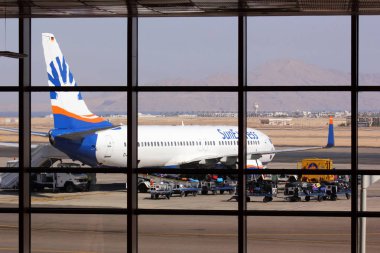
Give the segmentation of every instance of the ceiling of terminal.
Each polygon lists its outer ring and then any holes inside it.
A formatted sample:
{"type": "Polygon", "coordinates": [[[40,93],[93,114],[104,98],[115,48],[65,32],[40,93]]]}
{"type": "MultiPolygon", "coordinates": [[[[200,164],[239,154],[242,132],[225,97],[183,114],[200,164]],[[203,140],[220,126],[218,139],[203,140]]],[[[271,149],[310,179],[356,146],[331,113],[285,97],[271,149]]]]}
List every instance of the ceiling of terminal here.
{"type": "Polygon", "coordinates": [[[269,15],[349,15],[355,12],[362,14],[380,14],[380,0],[139,0],[137,1],[119,0],[13,0],[0,0],[0,17],[19,17],[23,16],[40,17],[120,17],[129,15],[133,16],[235,16],[241,14],[252,16],[269,15]]]}

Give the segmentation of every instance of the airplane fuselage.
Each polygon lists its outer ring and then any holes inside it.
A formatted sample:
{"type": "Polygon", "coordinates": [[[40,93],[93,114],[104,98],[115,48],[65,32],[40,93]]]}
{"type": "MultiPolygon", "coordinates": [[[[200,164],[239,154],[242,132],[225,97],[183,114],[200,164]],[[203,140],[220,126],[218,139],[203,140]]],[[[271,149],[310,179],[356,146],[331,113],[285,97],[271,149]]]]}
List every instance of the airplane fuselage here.
{"type": "MultiPolygon", "coordinates": [[[[202,164],[211,166],[218,162],[229,164],[235,164],[238,152],[238,131],[237,127],[229,126],[139,126],[138,131],[138,153],[139,167],[175,167],[187,164],[202,164]]],[[[68,139],[63,142],[57,141],[54,146],[69,155],[72,159],[77,160],[92,166],[127,166],[127,126],[118,126],[113,128],[105,130],[101,130],[87,136],[83,139],[79,146],[74,143],[70,146],[68,139]],[[87,152],[82,155],[82,151],[87,152]]],[[[247,128],[247,148],[248,153],[256,153],[262,151],[274,151],[274,147],[268,136],[261,132],[251,128],[247,128]]],[[[258,159],[265,165],[273,159],[274,154],[263,155],[258,159]]]]}

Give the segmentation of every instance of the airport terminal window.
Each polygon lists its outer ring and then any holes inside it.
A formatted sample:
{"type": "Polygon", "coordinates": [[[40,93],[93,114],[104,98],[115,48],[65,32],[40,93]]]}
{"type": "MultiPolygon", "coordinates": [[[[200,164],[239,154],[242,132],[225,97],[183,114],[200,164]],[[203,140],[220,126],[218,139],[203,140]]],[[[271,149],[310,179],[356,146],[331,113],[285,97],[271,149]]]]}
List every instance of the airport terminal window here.
{"type": "MultiPolygon", "coordinates": [[[[0,215],[2,235],[0,241],[9,251],[17,251],[17,233],[22,246],[25,241],[17,230],[27,228],[26,234],[32,235],[32,251],[82,251],[133,252],[127,243],[136,243],[126,231],[136,224],[140,252],[165,252],[169,249],[200,250],[246,253],[243,246],[248,245],[247,253],[269,248],[280,251],[303,250],[318,245],[321,250],[335,252],[355,252],[358,221],[367,216],[368,250],[376,251],[376,226],[379,215],[378,182],[367,188],[369,214],[361,208],[360,195],[356,192],[367,177],[380,175],[377,157],[377,126],[368,126],[378,115],[377,98],[380,91],[377,87],[357,86],[355,79],[358,75],[350,70],[351,54],[355,54],[355,40],[350,40],[350,16],[322,17],[254,17],[248,19],[248,51],[238,57],[238,41],[247,35],[237,24],[242,25],[244,18],[206,18],[195,22],[201,31],[206,28],[215,49],[207,55],[203,49],[196,53],[197,61],[205,61],[207,69],[185,60],[195,50],[188,43],[210,44],[199,37],[206,35],[188,32],[186,36],[179,38],[176,28],[187,24],[180,19],[140,19],[139,42],[139,73],[126,72],[126,58],[133,59],[132,55],[122,56],[127,44],[123,34],[121,53],[123,69],[117,84],[93,83],[100,86],[88,87],[82,92],[93,91],[99,94],[91,99],[92,108],[113,108],[114,100],[101,100],[110,93],[120,97],[130,95],[126,90],[138,93],[138,99],[129,102],[141,111],[138,120],[138,134],[142,133],[141,125],[227,125],[229,129],[246,122],[248,128],[264,129],[272,140],[247,134],[246,138],[215,141],[211,136],[198,136],[198,141],[183,141],[187,136],[178,136],[166,142],[158,131],[156,140],[130,142],[118,141],[124,159],[132,159],[133,151],[143,152],[169,146],[188,151],[195,145],[194,150],[210,150],[219,143],[218,149],[243,150],[242,144],[255,151],[262,145],[272,144],[285,149],[298,149],[304,142],[295,139],[304,138],[308,147],[326,145],[325,131],[329,126],[327,115],[334,113],[337,151],[325,150],[317,154],[337,161],[333,170],[300,175],[298,165],[288,159],[301,159],[305,164],[313,153],[304,152],[292,157],[275,154],[276,163],[266,163],[263,158],[273,159],[273,154],[264,154],[260,164],[253,154],[248,154],[245,162],[238,163],[241,152],[230,159],[190,159],[190,168],[180,164],[174,167],[149,165],[127,169],[125,164],[106,167],[104,162],[84,167],[78,172],[76,165],[65,163],[65,167],[47,168],[45,163],[33,168],[20,168],[19,176],[44,177],[54,182],[58,179],[48,173],[65,174],[70,182],[95,182],[95,189],[87,188],[74,194],[56,191],[55,186],[46,193],[34,185],[29,189],[26,182],[19,184],[20,192],[0,190],[0,215]],[[290,50],[297,57],[305,57],[307,64],[302,64],[296,59],[281,60],[282,67],[269,62],[267,71],[250,74],[251,67],[265,61],[290,56],[285,53],[292,41],[303,44],[298,51],[290,50]],[[175,196],[164,194],[152,195],[151,189],[169,190],[171,186],[167,182],[185,182],[197,190],[175,196]],[[173,42],[171,48],[182,53],[172,58],[165,58],[166,50],[159,50],[172,36],[185,44],[173,42]],[[206,20],[211,20],[215,26],[228,23],[227,31],[213,37],[206,20]],[[260,36],[267,27],[276,27],[289,21],[284,30],[260,36]],[[126,73],[140,81],[139,86],[128,83],[127,89],[113,86],[126,86],[126,73]],[[18,202],[18,195],[29,198],[33,191],[31,207],[18,202]],[[69,245],[62,239],[67,233],[78,236],[69,245]],[[136,176],[136,188],[126,183],[127,176],[136,176]],[[199,80],[180,80],[171,74],[176,74],[180,77],[199,76],[199,80]],[[299,178],[309,180],[308,188],[302,188],[299,178]],[[137,215],[139,222],[126,223],[127,218],[137,215]],[[28,213],[32,216],[31,229],[25,225],[28,213]],[[282,191],[294,192],[277,198],[274,194],[282,191]],[[161,71],[154,68],[163,62],[168,63],[161,71]],[[248,57],[248,73],[244,66],[244,55],[248,57]],[[92,173],[99,174],[98,182],[92,180],[92,173]],[[215,44],[225,38],[228,37],[227,44],[215,44]],[[128,199],[127,194],[136,193],[136,198],[128,199]],[[244,83],[246,73],[250,87],[244,83]],[[51,245],[42,244],[47,237],[51,245]],[[238,103],[247,105],[246,112],[238,103]],[[333,27],[337,32],[333,35],[329,32],[333,27]],[[245,182],[240,188],[235,182],[245,182]],[[257,45],[266,49],[258,52],[257,45]],[[20,220],[20,228],[16,225],[18,216],[20,220]],[[283,179],[283,188],[277,187],[283,179]],[[273,171],[260,169],[266,166],[273,171]],[[239,198],[240,193],[249,198],[239,198]],[[322,181],[335,182],[326,185],[322,181]],[[214,63],[228,61],[222,65],[214,63]],[[125,150],[131,146],[136,150],[125,150]],[[315,78],[316,72],[322,79],[315,78]]],[[[17,101],[25,107],[18,108],[21,124],[31,106],[33,116],[46,105],[36,102],[37,97],[54,96],[59,92],[57,88],[47,89],[38,86],[46,81],[46,70],[40,83],[38,75],[33,80],[34,87],[0,87],[5,101],[11,93],[15,93],[15,100],[31,93],[32,101],[17,101]]],[[[131,125],[132,114],[127,113],[125,103],[118,112],[107,111],[111,121],[131,125]]],[[[106,137],[104,159],[114,158],[116,152],[109,152],[117,145],[106,137]]],[[[38,119],[32,117],[32,131],[42,132],[47,126],[37,128],[35,123],[49,119],[49,115],[43,114],[38,119]]],[[[168,155],[170,148],[161,148],[159,155],[168,155]]],[[[48,28],[50,24],[45,19],[36,21],[48,28]]],[[[32,55],[32,62],[41,57],[36,50],[32,55]]],[[[52,135],[43,143],[59,141],[52,135]]],[[[92,158],[97,150],[93,148],[86,155],[92,158]]],[[[67,136],[66,140],[78,136],[77,132],[67,136]]],[[[1,168],[1,172],[9,173],[11,168],[1,168]]],[[[353,70],[359,61],[353,60],[351,66],[353,70]]],[[[370,27],[373,21],[360,23],[370,27]]],[[[42,58],[33,68],[40,68],[42,58]]],[[[102,63],[101,68],[114,66],[102,63]]],[[[104,57],[94,56],[94,62],[104,57]]],[[[126,19],[122,19],[124,32],[126,19]]],[[[40,41],[34,43],[34,51],[40,41]]],[[[145,161],[138,159],[139,166],[145,161]]],[[[357,22],[351,18],[353,27],[357,22]]],[[[119,131],[113,127],[108,131],[119,131]]],[[[65,190],[72,191],[67,184],[65,190]]]]}
{"type": "Polygon", "coordinates": [[[380,163],[379,156],[375,155],[377,150],[380,146],[379,142],[380,134],[379,130],[380,124],[380,115],[379,110],[380,106],[379,101],[380,92],[360,92],[358,96],[358,161],[360,170],[366,170],[380,169],[380,163]]]}
{"type": "Polygon", "coordinates": [[[31,40],[32,48],[32,85],[39,86],[46,86],[46,66],[42,48],[41,37],[41,33],[51,33],[55,35],[57,40],[75,78],[79,86],[125,86],[127,82],[127,75],[126,70],[128,66],[127,61],[127,32],[125,28],[127,24],[127,20],[123,18],[100,19],[98,18],[78,19],[54,18],[43,18],[41,19],[33,19],[31,40]],[[101,31],[102,36],[98,36],[101,31]]]}
{"type": "MultiPolygon", "coordinates": [[[[0,19],[0,31],[1,35],[0,42],[0,51],[18,52],[18,46],[16,42],[18,41],[18,19],[12,18],[5,19],[0,19]]],[[[19,67],[18,60],[13,58],[3,57],[0,56],[0,86],[18,86],[18,73],[19,67]]]]}
{"type": "Polygon", "coordinates": [[[360,19],[360,46],[359,50],[360,56],[359,60],[360,76],[359,74],[360,85],[366,86],[364,85],[373,86],[380,85],[379,74],[379,69],[378,67],[380,63],[379,59],[380,55],[379,46],[380,41],[380,37],[376,32],[375,35],[372,31],[372,26],[379,24],[380,20],[380,16],[362,16],[360,19]]]}
{"type": "Polygon", "coordinates": [[[187,17],[175,18],[175,22],[170,18],[164,18],[144,18],[139,20],[139,85],[171,85],[182,86],[191,85],[202,86],[237,85],[237,56],[236,52],[237,44],[237,17],[207,17],[201,18],[187,17]],[[155,37],[154,41],[151,37],[155,37]]]}
{"type": "Polygon", "coordinates": [[[350,85],[350,20],[348,16],[309,16],[301,17],[297,16],[289,17],[274,17],[267,16],[263,17],[248,17],[248,45],[247,49],[248,69],[248,85],[261,86],[281,86],[285,85],[292,86],[303,86],[316,85],[320,86],[341,85],[350,85]]]}

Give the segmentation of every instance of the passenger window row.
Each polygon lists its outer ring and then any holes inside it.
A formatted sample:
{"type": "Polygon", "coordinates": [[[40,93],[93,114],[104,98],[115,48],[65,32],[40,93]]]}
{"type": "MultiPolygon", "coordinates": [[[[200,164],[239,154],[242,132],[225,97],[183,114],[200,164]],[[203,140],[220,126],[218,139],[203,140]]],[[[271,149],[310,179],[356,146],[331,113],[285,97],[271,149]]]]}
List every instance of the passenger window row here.
{"type": "MultiPolygon", "coordinates": [[[[184,146],[199,146],[201,145],[201,141],[172,141],[168,142],[162,141],[155,141],[153,142],[138,142],[138,147],[163,147],[184,146]]],[[[230,145],[228,146],[234,145],[238,145],[238,141],[219,141],[219,146],[223,146],[230,145]]],[[[216,142],[214,141],[204,141],[204,145],[207,146],[216,146],[216,142]]],[[[248,145],[260,145],[259,141],[247,141],[248,145]]]]}

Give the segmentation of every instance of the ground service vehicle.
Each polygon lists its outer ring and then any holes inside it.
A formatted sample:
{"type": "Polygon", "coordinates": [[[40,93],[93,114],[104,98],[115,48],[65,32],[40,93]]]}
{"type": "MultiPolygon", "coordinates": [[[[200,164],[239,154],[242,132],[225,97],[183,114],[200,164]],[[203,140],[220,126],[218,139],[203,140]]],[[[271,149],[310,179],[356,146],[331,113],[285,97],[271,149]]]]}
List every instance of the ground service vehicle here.
{"type": "Polygon", "coordinates": [[[138,181],[138,192],[143,193],[147,193],[150,189],[152,185],[151,186],[150,180],[144,178],[140,178],[139,176],[138,181]]]}
{"type": "MultiPolygon", "coordinates": [[[[333,161],[331,159],[311,158],[306,158],[308,159],[303,159],[302,161],[297,163],[297,167],[298,169],[311,170],[322,170],[320,169],[330,170],[334,169],[333,165],[333,161]]],[[[302,181],[311,183],[315,183],[325,181],[334,181],[335,179],[334,175],[302,175],[301,180],[302,181]]]]}
{"type": "Polygon", "coordinates": [[[50,188],[54,191],[59,190],[63,190],[70,193],[76,190],[84,191],[88,189],[89,185],[88,176],[83,173],[37,173],[32,176],[32,188],[38,191],[40,191],[46,188],[50,188]]]}
{"type": "Polygon", "coordinates": [[[276,183],[271,180],[263,180],[263,176],[258,178],[260,179],[249,182],[247,186],[248,191],[247,194],[247,201],[250,201],[250,196],[255,197],[264,197],[262,202],[269,202],[273,200],[274,199],[272,198],[277,196],[277,187],[276,183]]]}
{"type": "Polygon", "coordinates": [[[201,185],[201,194],[203,195],[207,195],[209,191],[211,191],[213,195],[217,194],[218,190],[220,194],[224,194],[224,192],[228,192],[230,194],[234,194],[236,190],[236,185],[231,184],[226,182],[220,183],[215,182],[217,181],[212,181],[208,182],[202,182],[201,185]]]}
{"type": "Polygon", "coordinates": [[[185,197],[189,195],[197,196],[199,189],[196,185],[193,186],[189,184],[190,185],[179,184],[175,184],[171,195],[178,194],[182,197],[185,196],[185,197]]]}
{"type": "Polygon", "coordinates": [[[170,199],[170,198],[172,194],[172,187],[169,183],[165,182],[161,182],[158,184],[154,184],[150,191],[151,195],[151,199],[157,199],[161,196],[166,197],[164,198],[170,199]]]}

